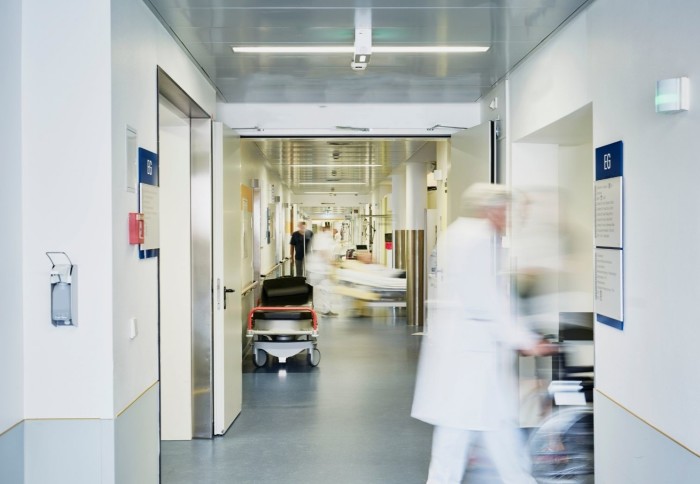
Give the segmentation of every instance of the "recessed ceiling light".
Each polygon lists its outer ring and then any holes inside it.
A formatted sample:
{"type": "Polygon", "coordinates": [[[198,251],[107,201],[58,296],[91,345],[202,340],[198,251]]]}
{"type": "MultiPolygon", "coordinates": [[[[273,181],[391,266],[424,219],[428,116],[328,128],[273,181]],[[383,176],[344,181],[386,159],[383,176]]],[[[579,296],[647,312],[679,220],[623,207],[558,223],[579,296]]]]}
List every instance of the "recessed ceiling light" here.
{"type": "Polygon", "coordinates": [[[359,193],[355,192],[348,192],[340,191],[342,192],[333,191],[335,192],[327,191],[323,191],[319,192],[302,192],[302,194],[311,195],[311,194],[316,195],[335,195],[339,194],[343,195],[347,194],[348,195],[356,195],[359,193]]]}
{"type": "MultiPolygon", "coordinates": [[[[354,53],[354,46],[232,46],[233,53],[252,53],[263,54],[267,53],[280,54],[322,54],[345,53],[354,53]]],[[[482,53],[488,51],[490,47],[478,46],[372,46],[372,53],[414,53],[418,54],[423,53],[482,53]]]]}
{"type": "Polygon", "coordinates": [[[234,53],[267,53],[290,54],[301,54],[305,53],[314,54],[339,53],[354,53],[354,46],[239,46],[233,46],[232,49],[234,53]]]}
{"type": "Polygon", "coordinates": [[[279,167],[302,168],[366,168],[380,167],[384,165],[378,164],[280,164],[279,167]]]}
{"type": "Polygon", "coordinates": [[[482,53],[488,51],[490,47],[474,46],[374,46],[372,49],[373,53],[482,53]]]}
{"type": "Polygon", "coordinates": [[[365,183],[359,182],[337,182],[331,181],[333,182],[302,182],[298,184],[302,186],[307,185],[332,185],[330,186],[337,185],[365,185],[365,183]]]}

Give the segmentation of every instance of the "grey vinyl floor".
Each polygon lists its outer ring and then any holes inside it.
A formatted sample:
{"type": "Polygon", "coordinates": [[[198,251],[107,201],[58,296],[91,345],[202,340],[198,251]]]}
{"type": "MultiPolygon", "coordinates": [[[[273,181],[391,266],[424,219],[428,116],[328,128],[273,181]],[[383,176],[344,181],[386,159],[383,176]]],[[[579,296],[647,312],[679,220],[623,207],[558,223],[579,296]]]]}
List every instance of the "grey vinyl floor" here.
{"type": "MultiPolygon", "coordinates": [[[[417,328],[407,326],[404,318],[380,317],[369,318],[321,318],[319,348],[323,354],[318,368],[311,368],[301,354],[281,366],[277,361],[268,361],[267,366],[257,370],[249,357],[244,361],[243,387],[244,395],[242,412],[225,436],[213,439],[182,442],[163,442],[161,450],[161,481],[165,484],[199,484],[222,483],[250,484],[297,483],[314,484],[425,483],[429,464],[432,427],[411,418],[410,414],[420,337],[412,335],[417,328]]],[[[492,472],[482,468],[468,472],[464,482],[484,484],[498,483],[492,472]]]]}

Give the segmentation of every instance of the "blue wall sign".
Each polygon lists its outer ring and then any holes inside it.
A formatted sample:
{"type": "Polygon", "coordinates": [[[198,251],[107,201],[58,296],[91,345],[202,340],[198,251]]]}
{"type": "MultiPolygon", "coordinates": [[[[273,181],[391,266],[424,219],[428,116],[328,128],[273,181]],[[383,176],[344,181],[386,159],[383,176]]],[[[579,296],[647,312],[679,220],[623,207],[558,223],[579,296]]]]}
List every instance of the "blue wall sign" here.
{"type": "Polygon", "coordinates": [[[623,141],[619,141],[596,149],[596,180],[601,180],[623,176],[623,141]]]}
{"type": "Polygon", "coordinates": [[[595,175],[595,212],[596,218],[595,229],[596,249],[595,258],[596,284],[595,297],[596,317],[597,321],[620,330],[624,329],[624,270],[623,229],[624,223],[623,200],[623,141],[612,143],[595,149],[596,170],[595,175]]]}
{"type": "Polygon", "coordinates": [[[157,186],[159,185],[158,176],[158,155],[143,148],[138,148],[139,172],[139,182],[151,185],[157,186]]]}
{"type": "MultiPolygon", "coordinates": [[[[138,178],[140,183],[157,186],[159,186],[159,176],[158,155],[148,150],[139,147],[138,152],[138,178]]],[[[158,256],[159,252],[159,249],[151,249],[149,250],[139,250],[139,258],[144,259],[158,256]]],[[[141,212],[141,200],[139,196],[139,212],[141,212]]]]}

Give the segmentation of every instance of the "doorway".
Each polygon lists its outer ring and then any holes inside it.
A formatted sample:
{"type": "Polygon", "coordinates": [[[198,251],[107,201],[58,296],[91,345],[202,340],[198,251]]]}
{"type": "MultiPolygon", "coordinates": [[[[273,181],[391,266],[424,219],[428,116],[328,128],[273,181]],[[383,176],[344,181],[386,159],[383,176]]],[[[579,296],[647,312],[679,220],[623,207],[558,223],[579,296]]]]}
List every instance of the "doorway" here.
{"type": "Polygon", "coordinates": [[[189,440],[193,438],[211,438],[213,434],[213,363],[212,232],[212,118],[188,96],[163,70],[158,68],[158,145],[160,185],[160,247],[158,257],[159,277],[159,377],[161,382],[160,411],[161,440],[189,440]]]}
{"type": "Polygon", "coordinates": [[[524,315],[530,326],[563,342],[566,363],[544,357],[537,368],[533,359],[520,358],[521,424],[526,427],[539,425],[544,415],[538,414],[533,403],[536,395],[548,381],[559,379],[571,367],[588,370],[580,373],[576,377],[587,383],[584,388],[592,387],[593,369],[593,327],[594,275],[593,241],[594,221],[592,122],[592,108],[590,104],[513,143],[509,179],[515,195],[515,208],[512,215],[510,240],[514,273],[524,275],[518,277],[515,290],[521,295],[519,313],[524,315]]]}

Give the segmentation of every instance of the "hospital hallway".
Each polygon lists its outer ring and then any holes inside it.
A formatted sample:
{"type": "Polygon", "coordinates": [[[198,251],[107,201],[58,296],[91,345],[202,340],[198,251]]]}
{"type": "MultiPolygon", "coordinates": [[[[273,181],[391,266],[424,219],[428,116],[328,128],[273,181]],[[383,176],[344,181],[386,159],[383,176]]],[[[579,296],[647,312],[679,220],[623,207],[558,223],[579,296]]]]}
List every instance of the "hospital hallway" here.
{"type": "MultiPolygon", "coordinates": [[[[426,481],[430,457],[432,426],[410,417],[416,367],[420,344],[419,328],[407,326],[404,317],[383,316],[377,310],[375,316],[363,318],[323,317],[319,323],[319,348],[322,353],[321,364],[315,368],[311,367],[302,353],[289,359],[285,366],[274,360],[261,369],[256,369],[249,354],[243,362],[243,410],[226,435],[211,440],[163,441],[161,449],[161,468],[162,484],[274,484],[278,483],[339,484],[375,483],[418,484],[426,481]]],[[[463,482],[495,484],[500,482],[485,457],[473,459],[463,482]]]]}
{"type": "Polygon", "coordinates": [[[285,366],[270,360],[265,367],[256,370],[249,355],[244,361],[243,388],[243,410],[226,435],[210,440],[176,441],[162,442],[162,484],[257,483],[425,483],[429,461],[432,427],[409,417],[420,338],[411,334],[417,330],[407,325],[403,318],[380,317],[360,318],[324,317],[319,322],[319,348],[323,356],[319,367],[311,368],[303,354],[289,359],[285,366]]]}
{"type": "Polygon", "coordinates": [[[564,0],[0,0],[0,106],[0,200],[4,221],[0,249],[0,484],[425,484],[522,484],[700,484],[700,219],[693,210],[700,205],[700,1],[564,0]]]}

